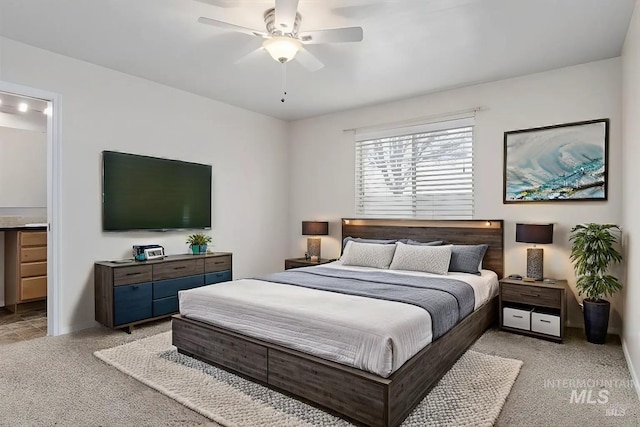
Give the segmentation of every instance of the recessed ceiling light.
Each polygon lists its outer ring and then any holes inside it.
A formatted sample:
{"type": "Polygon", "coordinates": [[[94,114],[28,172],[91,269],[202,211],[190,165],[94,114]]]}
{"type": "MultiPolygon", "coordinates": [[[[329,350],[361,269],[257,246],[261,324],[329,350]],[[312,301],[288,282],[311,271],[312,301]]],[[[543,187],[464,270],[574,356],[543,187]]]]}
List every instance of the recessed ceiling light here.
{"type": "Polygon", "coordinates": [[[27,112],[29,108],[28,104],[23,102],[24,103],[19,103],[18,108],[19,111],[22,112],[27,112]]]}
{"type": "Polygon", "coordinates": [[[0,99],[0,106],[2,103],[2,99],[0,99]]]}
{"type": "Polygon", "coordinates": [[[52,114],[51,113],[51,108],[52,107],[48,106],[44,109],[43,114],[48,115],[52,114]]]}

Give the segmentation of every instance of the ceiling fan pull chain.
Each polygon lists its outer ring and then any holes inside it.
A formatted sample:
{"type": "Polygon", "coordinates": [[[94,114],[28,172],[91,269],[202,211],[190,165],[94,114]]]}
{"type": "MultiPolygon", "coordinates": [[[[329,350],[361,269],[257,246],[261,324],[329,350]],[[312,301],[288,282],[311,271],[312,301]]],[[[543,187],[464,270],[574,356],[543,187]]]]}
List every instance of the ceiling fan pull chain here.
{"type": "Polygon", "coordinates": [[[286,62],[282,62],[282,85],[283,97],[281,98],[281,102],[284,103],[285,102],[285,98],[287,94],[286,89],[286,62]]]}

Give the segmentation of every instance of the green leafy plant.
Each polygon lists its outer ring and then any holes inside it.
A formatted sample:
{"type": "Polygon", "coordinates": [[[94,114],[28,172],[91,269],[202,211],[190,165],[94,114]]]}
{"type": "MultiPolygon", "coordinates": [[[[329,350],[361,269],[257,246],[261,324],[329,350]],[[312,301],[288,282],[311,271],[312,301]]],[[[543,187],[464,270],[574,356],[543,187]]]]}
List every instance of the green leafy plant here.
{"type": "Polygon", "coordinates": [[[570,242],[572,242],[571,257],[577,277],[576,287],[580,295],[584,294],[591,302],[597,302],[621,289],[622,285],[617,278],[607,273],[612,264],[621,262],[622,256],[614,247],[618,240],[619,226],[612,224],[604,224],[588,223],[574,226],[571,230],[570,242]]]}
{"type": "Polygon", "coordinates": [[[198,245],[205,245],[212,242],[212,238],[209,236],[204,234],[198,233],[194,234],[192,234],[187,237],[186,243],[191,246],[198,245]]]}

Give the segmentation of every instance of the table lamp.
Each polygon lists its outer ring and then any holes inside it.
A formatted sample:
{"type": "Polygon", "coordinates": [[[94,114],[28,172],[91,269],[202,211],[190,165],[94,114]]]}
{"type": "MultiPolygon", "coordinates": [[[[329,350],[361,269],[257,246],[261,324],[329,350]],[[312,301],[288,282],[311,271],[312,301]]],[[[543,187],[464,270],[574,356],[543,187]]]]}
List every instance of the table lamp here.
{"type": "Polygon", "coordinates": [[[537,280],[543,280],[543,248],[535,248],[535,244],[549,244],[553,242],[553,224],[516,224],[516,242],[529,243],[533,243],[534,247],[527,249],[527,269],[526,276],[524,280],[529,279],[530,281],[537,280]]]}
{"type": "MultiPolygon", "coordinates": [[[[328,235],[328,222],[316,221],[302,221],[302,235],[311,236],[317,236],[328,235]]],[[[307,252],[312,262],[316,262],[320,260],[321,256],[321,237],[309,237],[307,240],[307,252]]]]}

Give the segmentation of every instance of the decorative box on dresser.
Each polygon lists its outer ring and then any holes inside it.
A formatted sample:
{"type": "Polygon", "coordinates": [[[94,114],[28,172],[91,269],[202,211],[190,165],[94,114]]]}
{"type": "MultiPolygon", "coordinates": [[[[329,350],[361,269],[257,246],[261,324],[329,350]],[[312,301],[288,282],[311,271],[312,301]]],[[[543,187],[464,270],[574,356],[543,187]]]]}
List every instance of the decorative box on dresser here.
{"type": "Polygon", "coordinates": [[[8,309],[15,312],[24,303],[45,300],[47,296],[47,230],[11,230],[5,232],[5,304],[8,309]]]}
{"type": "Polygon", "coordinates": [[[94,266],[95,312],[95,320],[109,328],[127,328],[129,332],[134,325],[170,316],[178,312],[178,291],[232,280],[232,254],[224,252],[202,255],[187,255],[167,256],[161,259],[145,261],[108,261],[96,262],[94,266]]]}
{"type": "Polygon", "coordinates": [[[529,282],[515,279],[505,278],[500,281],[499,309],[500,317],[500,327],[504,330],[532,336],[562,343],[564,336],[566,313],[566,280],[558,280],[554,283],[546,283],[541,281],[529,282]]]}
{"type": "Polygon", "coordinates": [[[310,259],[300,258],[292,258],[290,259],[285,259],[285,270],[296,268],[314,266],[329,263],[335,260],[329,259],[325,259],[321,258],[317,261],[311,261],[310,259]]]}

